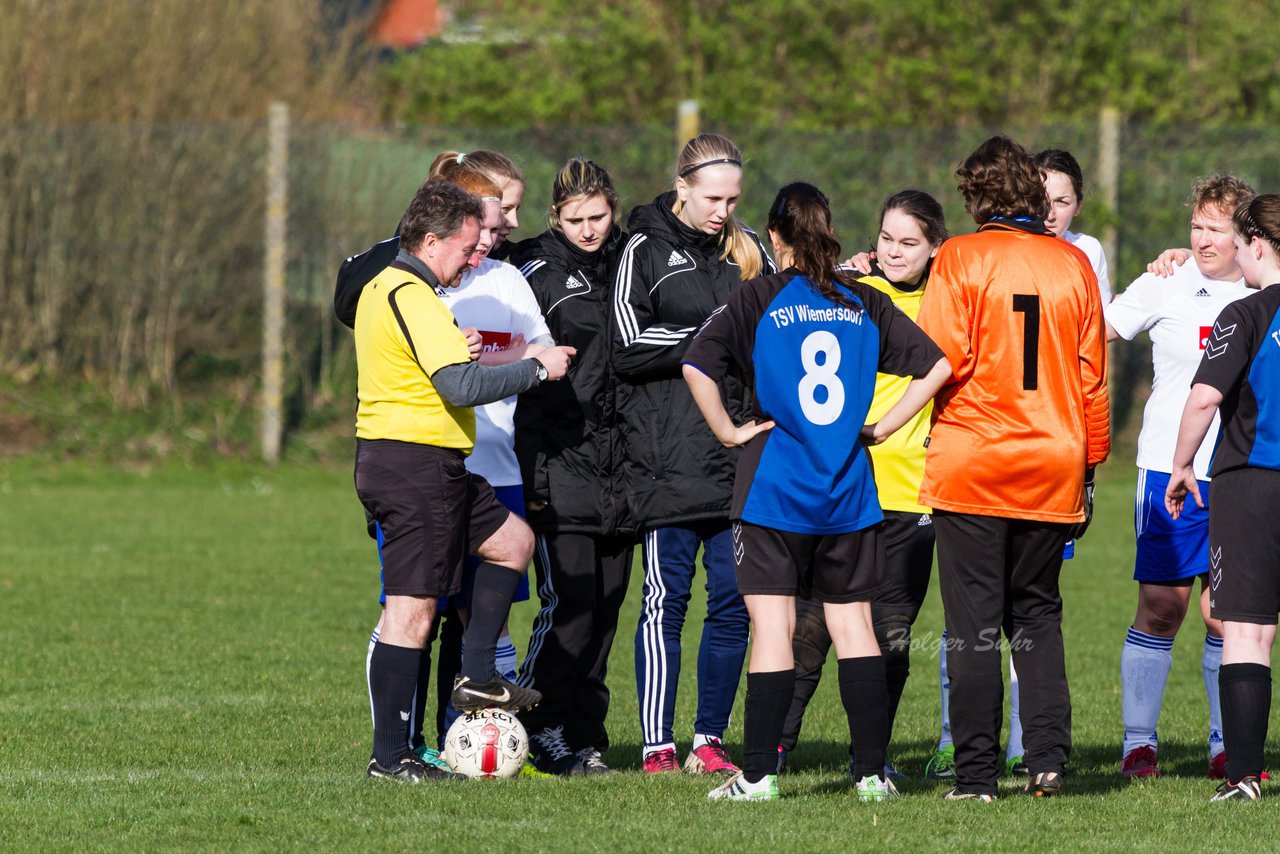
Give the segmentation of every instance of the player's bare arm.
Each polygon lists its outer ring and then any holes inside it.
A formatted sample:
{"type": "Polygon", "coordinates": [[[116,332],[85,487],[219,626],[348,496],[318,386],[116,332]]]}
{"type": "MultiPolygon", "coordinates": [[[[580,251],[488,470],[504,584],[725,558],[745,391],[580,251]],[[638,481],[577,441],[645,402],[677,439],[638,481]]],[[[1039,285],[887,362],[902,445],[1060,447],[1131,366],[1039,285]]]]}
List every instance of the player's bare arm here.
{"type": "Polygon", "coordinates": [[[692,365],[683,365],[683,374],[695,402],[717,439],[727,447],[736,447],[745,444],[756,435],[770,429],[774,426],[773,420],[757,424],[754,420],[740,426],[734,424],[722,401],[718,386],[714,380],[692,365]]]}
{"type": "Polygon", "coordinates": [[[547,349],[554,346],[554,340],[549,336],[540,336],[531,341],[527,341],[522,333],[515,333],[508,344],[503,349],[486,351],[481,356],[479,360],[483,365],[494,366],[506,364],[526,358],[535,358],[539,352],[543,352],[547,349]]]}
{"type": "Polygon", "coordinates": [[[1178,434],[1173,465],[1165,498],[1166,508],[1175,520],[1180,516],[1186,496],[1190,494],[1202,509],[1204,505],[1193,468],[1194,456],[1204,438],[1223,399],[1221,392],[1209,385],[1202,383],[1195,383],[1185,405],[1178,434]]]}
{"type": "Polygon", "coordinates": [[[953,376],[949,362],[945,356],[938,360],[926,375],[912,380],[897,403],[876,423],[865,425],[861,433],[863,439],[866,444],[876,445],[883,442],[915,416],[941,389],[944,384],[953,376]]]}

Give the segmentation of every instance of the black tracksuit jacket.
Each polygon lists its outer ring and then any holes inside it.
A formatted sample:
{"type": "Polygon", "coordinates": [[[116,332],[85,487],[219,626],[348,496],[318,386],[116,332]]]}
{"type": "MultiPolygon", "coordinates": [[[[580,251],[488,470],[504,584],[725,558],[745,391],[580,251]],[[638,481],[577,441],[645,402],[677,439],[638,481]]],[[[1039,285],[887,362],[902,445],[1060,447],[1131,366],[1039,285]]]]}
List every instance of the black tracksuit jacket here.
{"type": "MultiPolygon", "coordinates": [[[[614,296],[613,366],[619,378],[617,403],[624,450],[623,484],[632,518],[640,530],[711,519],[728,519],[738,451],[725,448],[714,436],[694,402],[682,375],[682,360],[697,330],[741,282],[739,267],[730,259],[722,260],[719,236],[699,232],[682,223],[672,211],[674,190],[632,210],[628,224],[631,236],[620,256],[614,296]]],[[[738,424],[750,417],[749,392],[737,376],[729,376],[720,386],[727,410],[738,424]]],[[[776,270],[756,235],[748,231],[763,259],[762,274],[776,270]]]]}
{"type": "Polygon", "coordinates": [[[612,294],[618,256],[625,237],[616,226],[598,252],[587,253],[569,243],[558,231],[551,230],[513,246],[509,259],[529,281],[555,343],[577,348],[565,380],[542,384],[520,396],[515,417],[515,450],[520,463],[526,501],[547,501],[547,509],[527,515],[530,525],[541,533],[627,534],[634,528],[627,515],[620,481],[621,453],[615,406],[616,379],[610,364],[610,345],[613,335],[612,294]]]}

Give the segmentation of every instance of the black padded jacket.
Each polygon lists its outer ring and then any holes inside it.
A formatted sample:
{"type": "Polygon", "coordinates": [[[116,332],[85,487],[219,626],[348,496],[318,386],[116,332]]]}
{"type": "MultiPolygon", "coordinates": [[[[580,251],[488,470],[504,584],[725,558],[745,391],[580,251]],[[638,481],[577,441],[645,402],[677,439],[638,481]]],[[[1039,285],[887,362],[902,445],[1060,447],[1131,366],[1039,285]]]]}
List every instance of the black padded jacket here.
{"type": "MultiPolygon", "coordinates": [[[[620,256],[614,295],[614,335],[613,366],[619,378],[617,403],[624,448],[623,483],[630,512],[639,530],[710,519],[728,519],[737,455],[718,441],[705,422],[682,376],[682,359],[694,334],[741,282],[740,268],[731,259],[721,260],[720,237],[693,230],[671,212],[676,193],[668,192],[632,211],[627,225],[631,235],[620,256]]],[[[728,413],[739,423],[750,416],[749,392],[738,377],[730,375],[720,386],[728,413]]],[[[754,232],[747,230],[763,260],[762,274],[777,270],[754,232]]]]}
{"type": "Polygon", "coordinates": [[[578,349],[564,380],[546,383],[520,396],[515,416],[516,450],[521,468],[526,500],[547,502],[544,510],[529,512],[528,521],[537,532],[564,532],[608,535],[629,533],[633,527],[625,510],[620,477],[621,453],[615,406],[616,379],[610,364],[610,344],[613,333],[612,296],[617,260],[625,237],[616,226],[598,251],[586,252],[568,242],[560,232],[551,230],[513,246],[509,259],[528,280],[555,342],[578,349]]]}

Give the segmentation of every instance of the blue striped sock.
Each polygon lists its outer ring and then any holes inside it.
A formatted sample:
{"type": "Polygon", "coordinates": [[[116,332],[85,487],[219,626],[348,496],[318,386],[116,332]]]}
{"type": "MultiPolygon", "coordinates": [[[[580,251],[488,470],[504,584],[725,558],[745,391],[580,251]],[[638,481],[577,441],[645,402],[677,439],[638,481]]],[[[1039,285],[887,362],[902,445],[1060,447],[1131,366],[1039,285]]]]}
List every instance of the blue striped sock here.
{"type": "Polygon", "coordinates": [[[1158,744],[1157,724],[1161,709],[1164,690],[1172,664],[1173,638],[1148,634],[1129,627],[1121,658],[1122,712],[1125,729],[1123,751],[1124,756],[1141,745],[1156,748],[1158,744]]]}
{"type": "Polygon", "coordinates": [[[1208,745],[1210,760],[1224,750],[1224,740],[1222,735],[1223,725],[1219,688],[1219,672],[1221,665],[1223,646],[1223,638],[1206,634],[1202,657],[1202,672],[1209,708],[1209,724],[1208,745]]]}
{"type": "Polygon", "coordinates": [[[1128,631],[1125,643],[1153,650],[1171,650],[1174,643],[1174,637],[1163,637],[1140,632],[1131,626],[1128,631]]]}

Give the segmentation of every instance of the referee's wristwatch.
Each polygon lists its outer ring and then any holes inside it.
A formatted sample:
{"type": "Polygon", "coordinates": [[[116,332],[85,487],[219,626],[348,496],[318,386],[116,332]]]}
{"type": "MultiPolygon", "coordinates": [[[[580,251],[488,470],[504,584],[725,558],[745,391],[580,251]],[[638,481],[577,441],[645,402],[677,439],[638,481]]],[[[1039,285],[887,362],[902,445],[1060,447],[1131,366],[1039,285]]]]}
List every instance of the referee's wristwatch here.
{"type": "Polygon", "coordinates": [[[532,360],[536,363],[536,376],[539,383],[547,381],[549,376],[547,368],[539,361],[536,358],[532,360]]]}

